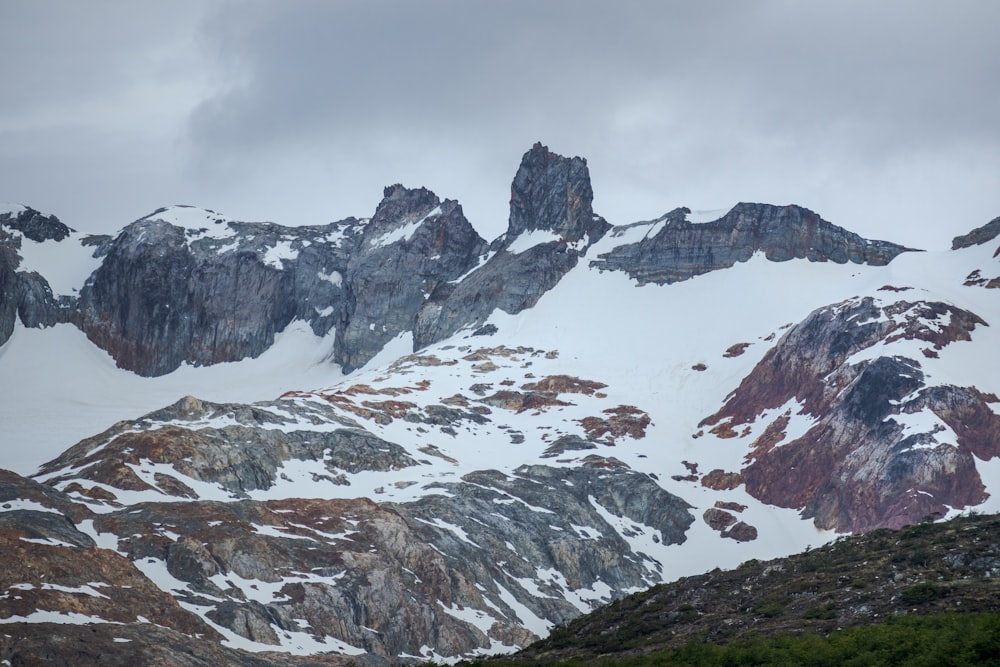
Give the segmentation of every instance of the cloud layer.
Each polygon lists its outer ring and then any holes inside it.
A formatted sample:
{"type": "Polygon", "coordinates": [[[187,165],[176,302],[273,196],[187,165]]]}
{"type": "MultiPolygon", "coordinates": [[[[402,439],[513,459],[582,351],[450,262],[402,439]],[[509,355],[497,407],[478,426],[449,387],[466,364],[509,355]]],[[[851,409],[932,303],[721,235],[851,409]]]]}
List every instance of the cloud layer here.
{"type": "Polygon", "coordinates": [[[370,215],[387,183],[426,186],[463,204],[472,222],[488,237],[505,227],[509,184],[522,153],[539,139],[557,152],[587,157],[594,181],[596,209],[616,224],[652,217],[678,205],[717,209],[744,200],[802,204],[853,230],[914,245],[944,247],[952,236],[1000,215],[1000,88],[994,82],[1000,59],[992,32],[1000,22],[1000,4],[983,0],[948,3],[893,0],[801,3],[787,0],[610,3],[569,0],[485,2],[376,0],[363,3],[316,0],[164,3],[7,2],[0,7],[0,38],[17,58],[0,60],[0,197],[48,209],[80,228],[118,227],[162,204],[194,202],[235,216],[296,224],[370,215]]]}

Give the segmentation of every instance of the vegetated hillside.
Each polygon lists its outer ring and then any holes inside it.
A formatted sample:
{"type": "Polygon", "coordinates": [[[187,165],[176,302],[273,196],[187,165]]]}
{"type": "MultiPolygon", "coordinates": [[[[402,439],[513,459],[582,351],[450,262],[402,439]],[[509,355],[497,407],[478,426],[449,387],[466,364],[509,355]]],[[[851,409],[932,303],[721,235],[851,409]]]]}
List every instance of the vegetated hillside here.
{"type": "MultiPolygon", "coordinates": [[[[553,630],[549,637],[516,654],[488,664],[553,664],[580,661],[662,659],[664,664],[699,664],[716,650],[702,651],[697,646],[734,644],[733,655],[756,646],[759,657],[795,644],[784,635],[829,635],[846,628],[873,627],[846,637],[863,638],[873,647],[881,633],[890,638],[900,633],[915,637],[929,633],[981,632],[983,637],[965,637],[979,643],[978,652],[1000,650],[1000,515],[970,515],[939,523],[923,523],[898,530],[881,529],[859,536],[842,538],[834,543],[793,556],[767,561],[750,560],[734,570],[718,570],[657,586],[614,603],[553,630]],[[934,614],[923,622],[915,618],[934,614]]],[[[847,640],[835,637],[825,647],[841,645],[847,640]]],[[[799,648],[814,640],[804,639],[799,648]]]]}

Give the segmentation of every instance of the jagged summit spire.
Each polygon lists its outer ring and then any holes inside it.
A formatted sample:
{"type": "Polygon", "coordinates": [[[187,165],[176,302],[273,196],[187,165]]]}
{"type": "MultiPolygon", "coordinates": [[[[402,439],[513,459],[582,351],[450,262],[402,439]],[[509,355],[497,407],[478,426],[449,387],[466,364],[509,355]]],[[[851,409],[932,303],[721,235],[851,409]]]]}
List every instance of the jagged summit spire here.
{"type": "Polygon", "coordinates": [[[567,158],[552,152],[539,141],[524,155],[511,187],[510,213],[507,235],[509,240],[528,230],[547,230],[555,232],[568,242],[578,241],[589,235],[591,242],[596,241],[610,228],[609,224],[594,213],[592,208],[593,192],[586,160],[580,157],[567,158]]]}

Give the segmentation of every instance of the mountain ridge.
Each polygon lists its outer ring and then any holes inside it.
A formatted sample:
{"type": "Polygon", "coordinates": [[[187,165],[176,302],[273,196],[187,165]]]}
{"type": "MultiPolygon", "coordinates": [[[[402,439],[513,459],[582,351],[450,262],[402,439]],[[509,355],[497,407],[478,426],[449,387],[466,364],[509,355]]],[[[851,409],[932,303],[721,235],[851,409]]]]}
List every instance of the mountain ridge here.
{"type": "MultiPolygon", "coordinates": [[[[259,356],[294,318],[308,322],[316,336],[337,331],[332,357],[347,373],[365,364],[397,334],[412,331],[415,351],[467,328],[478,328],[498,308],[513,315],[536,304],[601,238],[634,232],[637,223],[615,229],[592,210],[593,192],[585,159],[560,157],[538,142],[524,155],[513,180],[508,230],[489,244],[477,234],[454,200],[443,200],[424,188],[387,187],[372,219],[350,218],[324,226],[296,227],[234,221],[209,210],[185,206],[162,208],[126,226],[116,237],[80,237],[78,243],[96,249],[90,254],[101,262],[74,295],[55,294],[43,276],[18,271],[20,241],[9,232],[4,234],[5,259],[0,268],[0,282],[5,310],[0,312],[0,345],[8,339],[16,316],[27,326],[47,326],[66,321],[83,330],[94,344],[110,353],[121,367],[150,377],[169,373],[184,363],[205,365],[259,356]],[[391,295],[391,299],[369,299],[369,294],[391,295]]],[[[673,282],[745,261],[757,250],[776,262],[798,257],[816,261],[884,263],[908,248],[881,241],[867,241],[800,207],[738,204],[715,222],[686,223],[683,207],[661,217],[639,242],[618,244],[591,262],[591,267],[627,273],[640,284],[673,282]]],[[[0,214],[0,225],[33,241],[66,241],[73,231],[55,217],[27,208],[0,214]]]]}

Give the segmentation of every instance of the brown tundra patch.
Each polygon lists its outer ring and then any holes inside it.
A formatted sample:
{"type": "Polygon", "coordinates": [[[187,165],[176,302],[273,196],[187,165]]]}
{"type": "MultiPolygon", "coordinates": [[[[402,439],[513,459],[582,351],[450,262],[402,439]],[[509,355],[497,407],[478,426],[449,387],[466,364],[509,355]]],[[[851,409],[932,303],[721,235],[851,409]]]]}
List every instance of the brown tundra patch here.
{"type": "Polygon", "coordinates": [[[511,390],[502,390],[480,400],[481,402],[494,407],[521,412],[527,410],[541,410],[548,407],[557,406],[568,406],[573,404],[560,400],[552,395],[535,392],[524,393],[511,390]]]}
{"type": "Polygon", "coordinates": [[[729,347],[723,355],[724,357],[729,358],[736,357],[742,355],[751,344],[751,343],[742,342],[733,345],[729,347]]]}
{"type": "Polygon", "coordinates": [[[723,537],[729,538],[740,542],[747,542],[756,540],[758,536],[758,532],[755,527],[742,521],[739,521],[731,527],[720,532],[723,537]]]}
{"type": "Polygon", "coordinates": [[[719,532],[732,525],[738,520],[730,513],[721,509],[715,508],[710,508],[704,511],[703,517],[704,521],[714,530],[719,532]]]}
{"type": "MultiPolygon", "coordinates": [[[[732,428],[731,421],[723,421],[708,431],[713,434],[722,439],[736,438],[739,434],[732,428]]],[[[703,420],[702,424],[704,424],[703,420]]]]}
{"type": "Polygon", "coordinates": [[[417,405],[411,402],[390,400],[384,401],[363,401],[362,405],[370,409],[380,412],[393,418],[403,418],[412,410],[416,409],[417,405]]]}
{"type": "Polygon", "coordinates": [[[558,394],[563,393],[574,393],[586,395],[593,395],[599,390],[608,387],[604,383],[582,379],[566,375],[552,375],[535,382],[526,384],[521,386],[523,390],[546,392],[558,394]]]}
{"type": "Polygon", "coordinates": [[[749,506],[738,503],[730,501],[715,501],[715,507],[721,509],[729,510],[734,512],[741,513],[746,510],[749,506]]]}
{"type": "Polygon", "coordinates": [[[635,439],[641,439],[645,437],[647,428],[650,423],[649,415],[636,407],[627,405],[622,405],[604,410],[603,414],[609,415],[608,418],[592,417],[586,417],[578,421],[583,427],[589,439],[596,440],[603,438],[607,444],[614,444],[618,439],[629,436],[635,439]]]}
{"type": "Polygon", "coordinates": [[[704,487],[719,491],[735,489],[744,482],[741,474],[737,472],[726,472],[721,469],[715,469],[701,477],[701,483],[704,487]]]}

